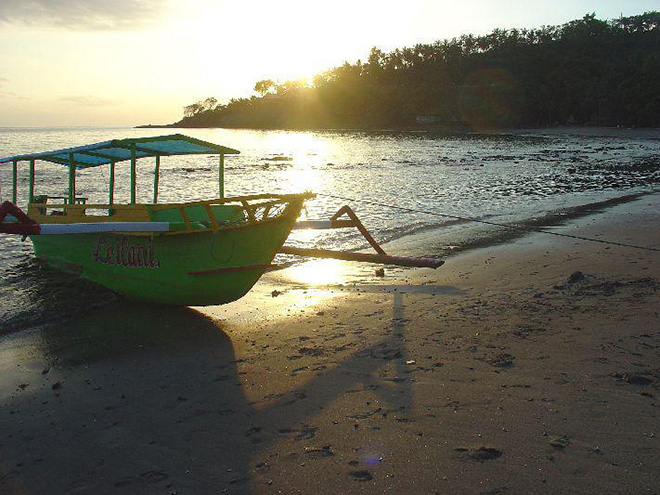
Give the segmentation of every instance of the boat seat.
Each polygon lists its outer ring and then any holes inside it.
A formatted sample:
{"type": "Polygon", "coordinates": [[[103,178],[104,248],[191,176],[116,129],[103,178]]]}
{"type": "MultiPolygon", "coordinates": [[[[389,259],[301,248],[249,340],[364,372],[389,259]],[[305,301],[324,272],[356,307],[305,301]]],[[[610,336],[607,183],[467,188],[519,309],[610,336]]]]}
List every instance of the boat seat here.
{"type": "MultiPolygon", "coordinates": [[[[33,198],[33,202],[39,204],[43,204],[47,203],[48,197],[48,195],[35,195],[33,198]]],[[[39,214],[44,215],[46,214],[46,209],[41,207],[38,210],[39,214]]]]}

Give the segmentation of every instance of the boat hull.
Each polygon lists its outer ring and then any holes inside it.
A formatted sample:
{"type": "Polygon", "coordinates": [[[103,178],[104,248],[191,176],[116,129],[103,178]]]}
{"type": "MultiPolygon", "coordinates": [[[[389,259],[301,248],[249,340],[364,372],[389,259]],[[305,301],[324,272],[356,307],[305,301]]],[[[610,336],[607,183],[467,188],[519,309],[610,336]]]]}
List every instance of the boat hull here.
{"type": "Polygon", "coordinates": [[[284,214],[268,220],[220,229],[181,233],[151,234],[90,234],[36,235],[31,237],[37,257],[53,268],[77,274],[81,277],[104,286],[131,299],[174,305],[209,305],[229,303],[240,298],[248,292],[268,267],[288,236],[300,212],[303,203],[289,204],[284,214]]]}

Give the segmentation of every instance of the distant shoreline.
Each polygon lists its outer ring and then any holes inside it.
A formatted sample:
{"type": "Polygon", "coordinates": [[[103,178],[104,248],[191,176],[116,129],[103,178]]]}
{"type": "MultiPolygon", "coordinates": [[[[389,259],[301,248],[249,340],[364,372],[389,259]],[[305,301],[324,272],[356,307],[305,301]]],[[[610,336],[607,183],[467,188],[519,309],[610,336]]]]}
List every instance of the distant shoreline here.
{"type": "Polygon", "coordinates": [[[555,136],[562,135],[587,136],[598,137],[624,137],[641,139],[643,138],[660,139],[660,128],[635,128],[613,127],[566,126],[556,126],[558,127],[538,128],[523,128],[510,130],[502,132],[507,134],[524,135],[534,134],[541,135],[551,135],[555,136]]]}
{"type": "Polygon", "coordinates": [[[361,127],[339,128],[280,128],[258,127],[229,127],[197,126],[180,126],[176,124],[151,124],[134,126],[138,129],[155,129],[164,128],[187,129],[233,129],[252,130],[316,132],[392,132],[415,133],[443,133],[470,134],[502,134],[525,135],[539,135],[558,136],[563,135],[647,139],[660,139],[660,128],[641,127],[637,128],[594,126],[564,126],[542,127],[535,128],[527,127],[508,129],[486,130],[474,130],[466,127],[428,126],[392,128],[369,128],[361,127]]]}

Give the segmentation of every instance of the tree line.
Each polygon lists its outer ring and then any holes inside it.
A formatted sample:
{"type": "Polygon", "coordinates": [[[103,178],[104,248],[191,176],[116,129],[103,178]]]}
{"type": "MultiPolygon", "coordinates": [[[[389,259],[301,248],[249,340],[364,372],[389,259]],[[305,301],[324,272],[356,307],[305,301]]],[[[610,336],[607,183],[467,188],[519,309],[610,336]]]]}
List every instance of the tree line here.
{"type": "Polygon", "coordinates": [[[484,36],[467,35],[385,52],[373,47],[366,61],[348,62],[315,76],[312,82],[288,81],[278,84],[270,79],[255,83],[255,97],[231,99],[227,104],[219,104],[213,97],[185,107],[183,120],[174,125],[186,127],[317,128],[371,128],[433,126],[479,130],[514,126],[595,125],[660,126],[660,12],[654,11],[639,15],[600,21],[593,13],[559,26],[546,26],[536,29],[496,29],[484,36]]]}

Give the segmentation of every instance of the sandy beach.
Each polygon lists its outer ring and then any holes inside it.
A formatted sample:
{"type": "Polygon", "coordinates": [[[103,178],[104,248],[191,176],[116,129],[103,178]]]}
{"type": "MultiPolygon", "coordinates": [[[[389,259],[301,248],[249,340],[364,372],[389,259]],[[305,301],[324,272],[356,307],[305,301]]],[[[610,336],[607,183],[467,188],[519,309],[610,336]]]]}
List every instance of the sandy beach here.
{"type": "Polygon", "coordinates": [[[175,309],[120,302],[75,319],[0,338],[0,494],[333,494],[346,493],[441,494],[627,494],[660,493],[659,399],[660,375],[660,236],[658,230],[660,194],[653,194],[553,227],[551,231],[652,247],[656,252],[533,233],[509,242],[456,255],[438,270],[385,270],[385,278],[375,276],[374,267],[322,262],[269,273],[242,301],[223,307],[175,309]]]}

